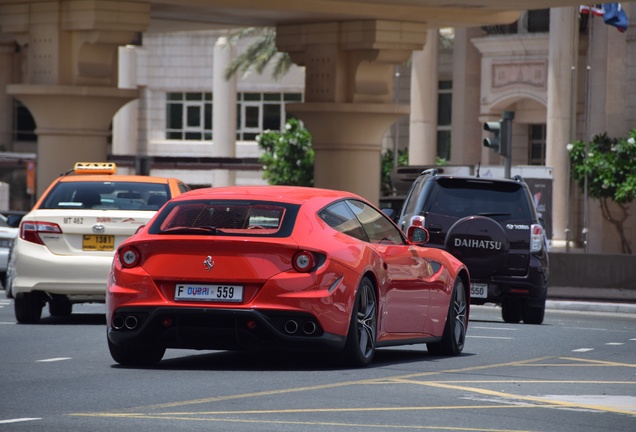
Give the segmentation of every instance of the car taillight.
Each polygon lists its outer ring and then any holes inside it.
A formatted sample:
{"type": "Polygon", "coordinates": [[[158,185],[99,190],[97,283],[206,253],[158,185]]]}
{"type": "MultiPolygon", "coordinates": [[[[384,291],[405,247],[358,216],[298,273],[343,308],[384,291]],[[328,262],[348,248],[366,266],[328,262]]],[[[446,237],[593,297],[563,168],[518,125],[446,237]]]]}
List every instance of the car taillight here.
{"type": "Polygon", "coordinates": [[[537,224],[531,224],[531,235],[530,252],[539,252],[542,250],[544,243],[544,231],[541,225],[537,224]]]}
{"type": "Polygon", "coordinates": [[[139,252],[135,247],[128,246],[119,250],[118,254],[121,265],[125,268],[132,268],[138,265],[140,261],[141,256],[139,252]]]}
{"type": "Polygon", "coordinates": [[[312,252],[306,251],[299,251],[294,254],[292,262],[294,269],[299,272],[309,272],[314,268],[315,264],[315,258],[312,252]]]}
{"type": "Polygon", "coordinates": [[[410,227],[411,226],[415,226],[424,227],[425,222],[425,218],[422,216],[413,216],[411,219],[410,227]]]}
{"type": "Polygon", "coordinates": [[[44,245],[44,241],[40,238],[39,233],[59,234],[63,233],[61,229],[56,223],[43,222],[23,221],[20,227],[20,238],[26,241],[38,244],[44,245]]]}

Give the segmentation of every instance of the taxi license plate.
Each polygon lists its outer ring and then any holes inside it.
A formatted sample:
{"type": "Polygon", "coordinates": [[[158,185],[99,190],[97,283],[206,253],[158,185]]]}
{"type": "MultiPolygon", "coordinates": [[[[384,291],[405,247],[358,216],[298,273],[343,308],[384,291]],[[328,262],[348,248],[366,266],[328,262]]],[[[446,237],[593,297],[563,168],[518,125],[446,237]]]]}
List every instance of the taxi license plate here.
{"type": "Polygon", "coordinates": [[[488,284],[475,283],[471,284],[470,291],[470,293],[471,297],[476,298],[487,298],[488,294],[488,284]]]}
{"type": "Polygon", "coordinates": [[[113,251],[115,242],[114,236],[110,235],[83,235],[82,244],[83,250],[94,251],[113,251]]]}
{"type": "Polygon", "coordinates": [[[190,300],[214,302],[242,302],[243,298],[243,287],[234,285],[208,285],[186,284],[177,284],[175,288],[175,300],[190,300]]]}

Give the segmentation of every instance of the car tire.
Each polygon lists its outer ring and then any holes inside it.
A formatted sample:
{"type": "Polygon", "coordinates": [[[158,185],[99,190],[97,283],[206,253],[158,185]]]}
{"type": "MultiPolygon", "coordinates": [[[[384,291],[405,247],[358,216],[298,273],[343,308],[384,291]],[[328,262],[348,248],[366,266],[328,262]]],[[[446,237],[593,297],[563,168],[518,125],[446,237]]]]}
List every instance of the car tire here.
{"type": "Polygon", "coordinates": [[[427,349],[430,355],[454,356],[459,355],[463,350],[465,341],[468,321],[468,302],[465,288],[462,280],[459,278],[456,279],[450,301],[444,332],[441,341],[432,343],[427,343],[427,349]]]}
{"type": "Polygon", "coordinates": [[[525,324],[530,324],[539,325],[543,323],[545,314],[545,303],[542,305],[537,306],[535,305],[530,305],[524,304],[522,312],[522,319],[525,324]]]}
{"type": "Polygon", "coordinates": [[[362,280],[357,291],[352,313],[346,342],[343,353],[344,360],[348,364],[355,367],[364,367],[370,364],[374,356],[377,338],[377,299],[374,286],[370,279],[365,276],[362,280]]]}
{"type": "Polygon", "coordinates": [[[522,319],[523,307],[523,303],[521,299],[513,298],[509,298],[502,301],[502,318],[506,323],[510,323],[514,324],[519,323],[522,319]]]}
{"type": "Polygon", "coordinates": [[[31,292],[27,293],[22,293],[16,296],[14,300],[14,310],[17,322],[23,324],[33,324],[39,322],[41,317],[43,307],[45,303],[39,293],[34,293],[31,292]]]}
{"type": "Polygon", "coordinates": [[[130,347],[115,345],[108,338],[108,347],[112,358],[118,363],[125,366],[151,366],[155,365],[161,361],[165,353],[166,349],[162,347],[130,347]]]}
{"type": "Polygon", "coordinates": [[[73,306],[67,297],[63,295],[54,295],[49,301],[49,312],[51,316],[60,316],[65,317],[71,315],[73,306]]]}

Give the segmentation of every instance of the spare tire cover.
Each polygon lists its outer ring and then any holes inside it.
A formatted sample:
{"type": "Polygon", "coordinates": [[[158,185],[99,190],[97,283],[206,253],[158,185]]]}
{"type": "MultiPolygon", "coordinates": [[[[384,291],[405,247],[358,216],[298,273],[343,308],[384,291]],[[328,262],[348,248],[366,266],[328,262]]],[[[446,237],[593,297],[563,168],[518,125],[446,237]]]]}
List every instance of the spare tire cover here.
{"type": "Polygon", "coordinates": [[[469,216],[459,220],[452,225],[447,234],[444,248],[465,264],[468,268],[472,278],[485,278],[494,274],[504,266],[508,254],[509,246],[505,231],[497,222],[490,218],[481,216],[469,216]]]}

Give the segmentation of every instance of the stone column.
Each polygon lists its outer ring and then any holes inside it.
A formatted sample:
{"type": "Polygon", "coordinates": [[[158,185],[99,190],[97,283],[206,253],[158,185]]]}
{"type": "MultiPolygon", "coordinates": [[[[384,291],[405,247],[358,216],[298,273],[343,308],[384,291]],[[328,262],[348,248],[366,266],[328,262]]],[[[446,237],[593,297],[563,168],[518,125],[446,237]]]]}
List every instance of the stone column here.
{"type": "Polygon", "coordinates": [[[393,66],[407,60],[413,50],[421,49],[426,39],[426,28],[424,24],[376,20],[277,26],[277,45],[279,50],[288,52],[296,64],[306,67],[305,103],[288,105],[287,109],[302,119],[312,135],[313,147],[315,151],[314,186],[347,190],[358,194],[377,204],[379,200],[380,190],[382,140],[387,130],[399,117],[407,115],[410,107],[392,104],[393,93],[393,66]]]}
{"type": "MultiPolygon", "coordinates": [[[[236,157],[236,132],[237,116],[236,111],[237,97],[236,93],[237,87],[237,79],[235,75],[227,81],[225,74],[227,68],[235,55],[235,47],[228,42],[226,38],[222,37],[217,40],[214,48],[213,71],[213,148],[212,155],[218,157],[236,157]]],[[[235,170],[218,169],[213,172],[212,186],[227,186],[235,184],[235,170]]]]}
{"type": "MultiPolygon", "coordinates": [[[[147,156],[146,149],[139,149],[138,132],[139,128],[138,121],[138,116],[139,103],[137,99],[129,102],[118,111],[113,120],[113,135],[112,154],[117,155],[132,155],[147,156]]],[[[137,48],[134,46],[127,46],[123,47],[119,47],[118,53],[119,57],[118,68],[119,88],[126,89],[137,89],[137,48]]]]}
{"type": "Polygon", "coordinates": [[[409,165],[435,165],[437,152],[438,99],[438,55],[439,33],[437,29],[427,30],[426,44],[423,51],[416,51],[412,52],[411,93],[411,106],[409,136],[409,165]]]}
{"type": "Polygon", "coordinates": [[[13,76],[13,58],[16,47],[16,43],[10,42],[8,43],[0,43],[0,151],[12,151],[11,145],[12,141],[13,119],[13,102],[12,97],[6,94],[5,90],[6,86],[12,82],[13,76]]]}
{"type": "Polygon", "coordinates": [[[481,161],[482,149],[482,124],[479,120],[480,110],[481,64],[481,56],[479,51],[471,41],[472,38],[483,36],[483,31],[479,28],[456,28],[453,47],[453,75],[451,153],[450,163],[454,165],[475,165],[481,161]]]}
{"type": "Polygon", "coordinates": [[[131,42],[136,32],[144,31],[149,22],[150,4],[114,0],[110,1],[78,2],[47,2],[0,6],[0,27],[4,32],[26,40],[28,44],[27,73],[23,83],[8,85],[7,93],[15,96],[27,106],[34,117],[38,136],[38,157],[36,191],[38,197],[54,178],[72,168],[76,161],[104,161],[108,155],[109,127],[113,116],[120,107],[138,96],[137,90],[117,88],[117,47],[131,42]]]}
{"type": "Polygon", "coordinates": [[[117,110],[125,103],[137,97],[138,93],[134,90],[100,87],[30,85],[9,85],[6,90],[20,99],[30,110],[36,122],[36,132],[38,136],[37,154],[38,160],[36,174],[36,193],[38,198],[53,179],[72,168],[75,162],[106,161],[108,156],[107,142],[110,122],[117,110]]]}
{"type": "Polygon", "coordinates": [[[565,246],[567,222],[567,216],[570,206],[568,201],[569,173],[569,157],[566,146],[572,139],[572,104],[576,104],[575,97],[572,93],[572,66],[576,64],[578,48],[578,29],[577,10],[571,7],[550,9],[549,55],[548,68],[548,98],[547,111],[546,166],[553,167],[553,198],[552,203],[553,245],[557,247],[565,246]]]}

